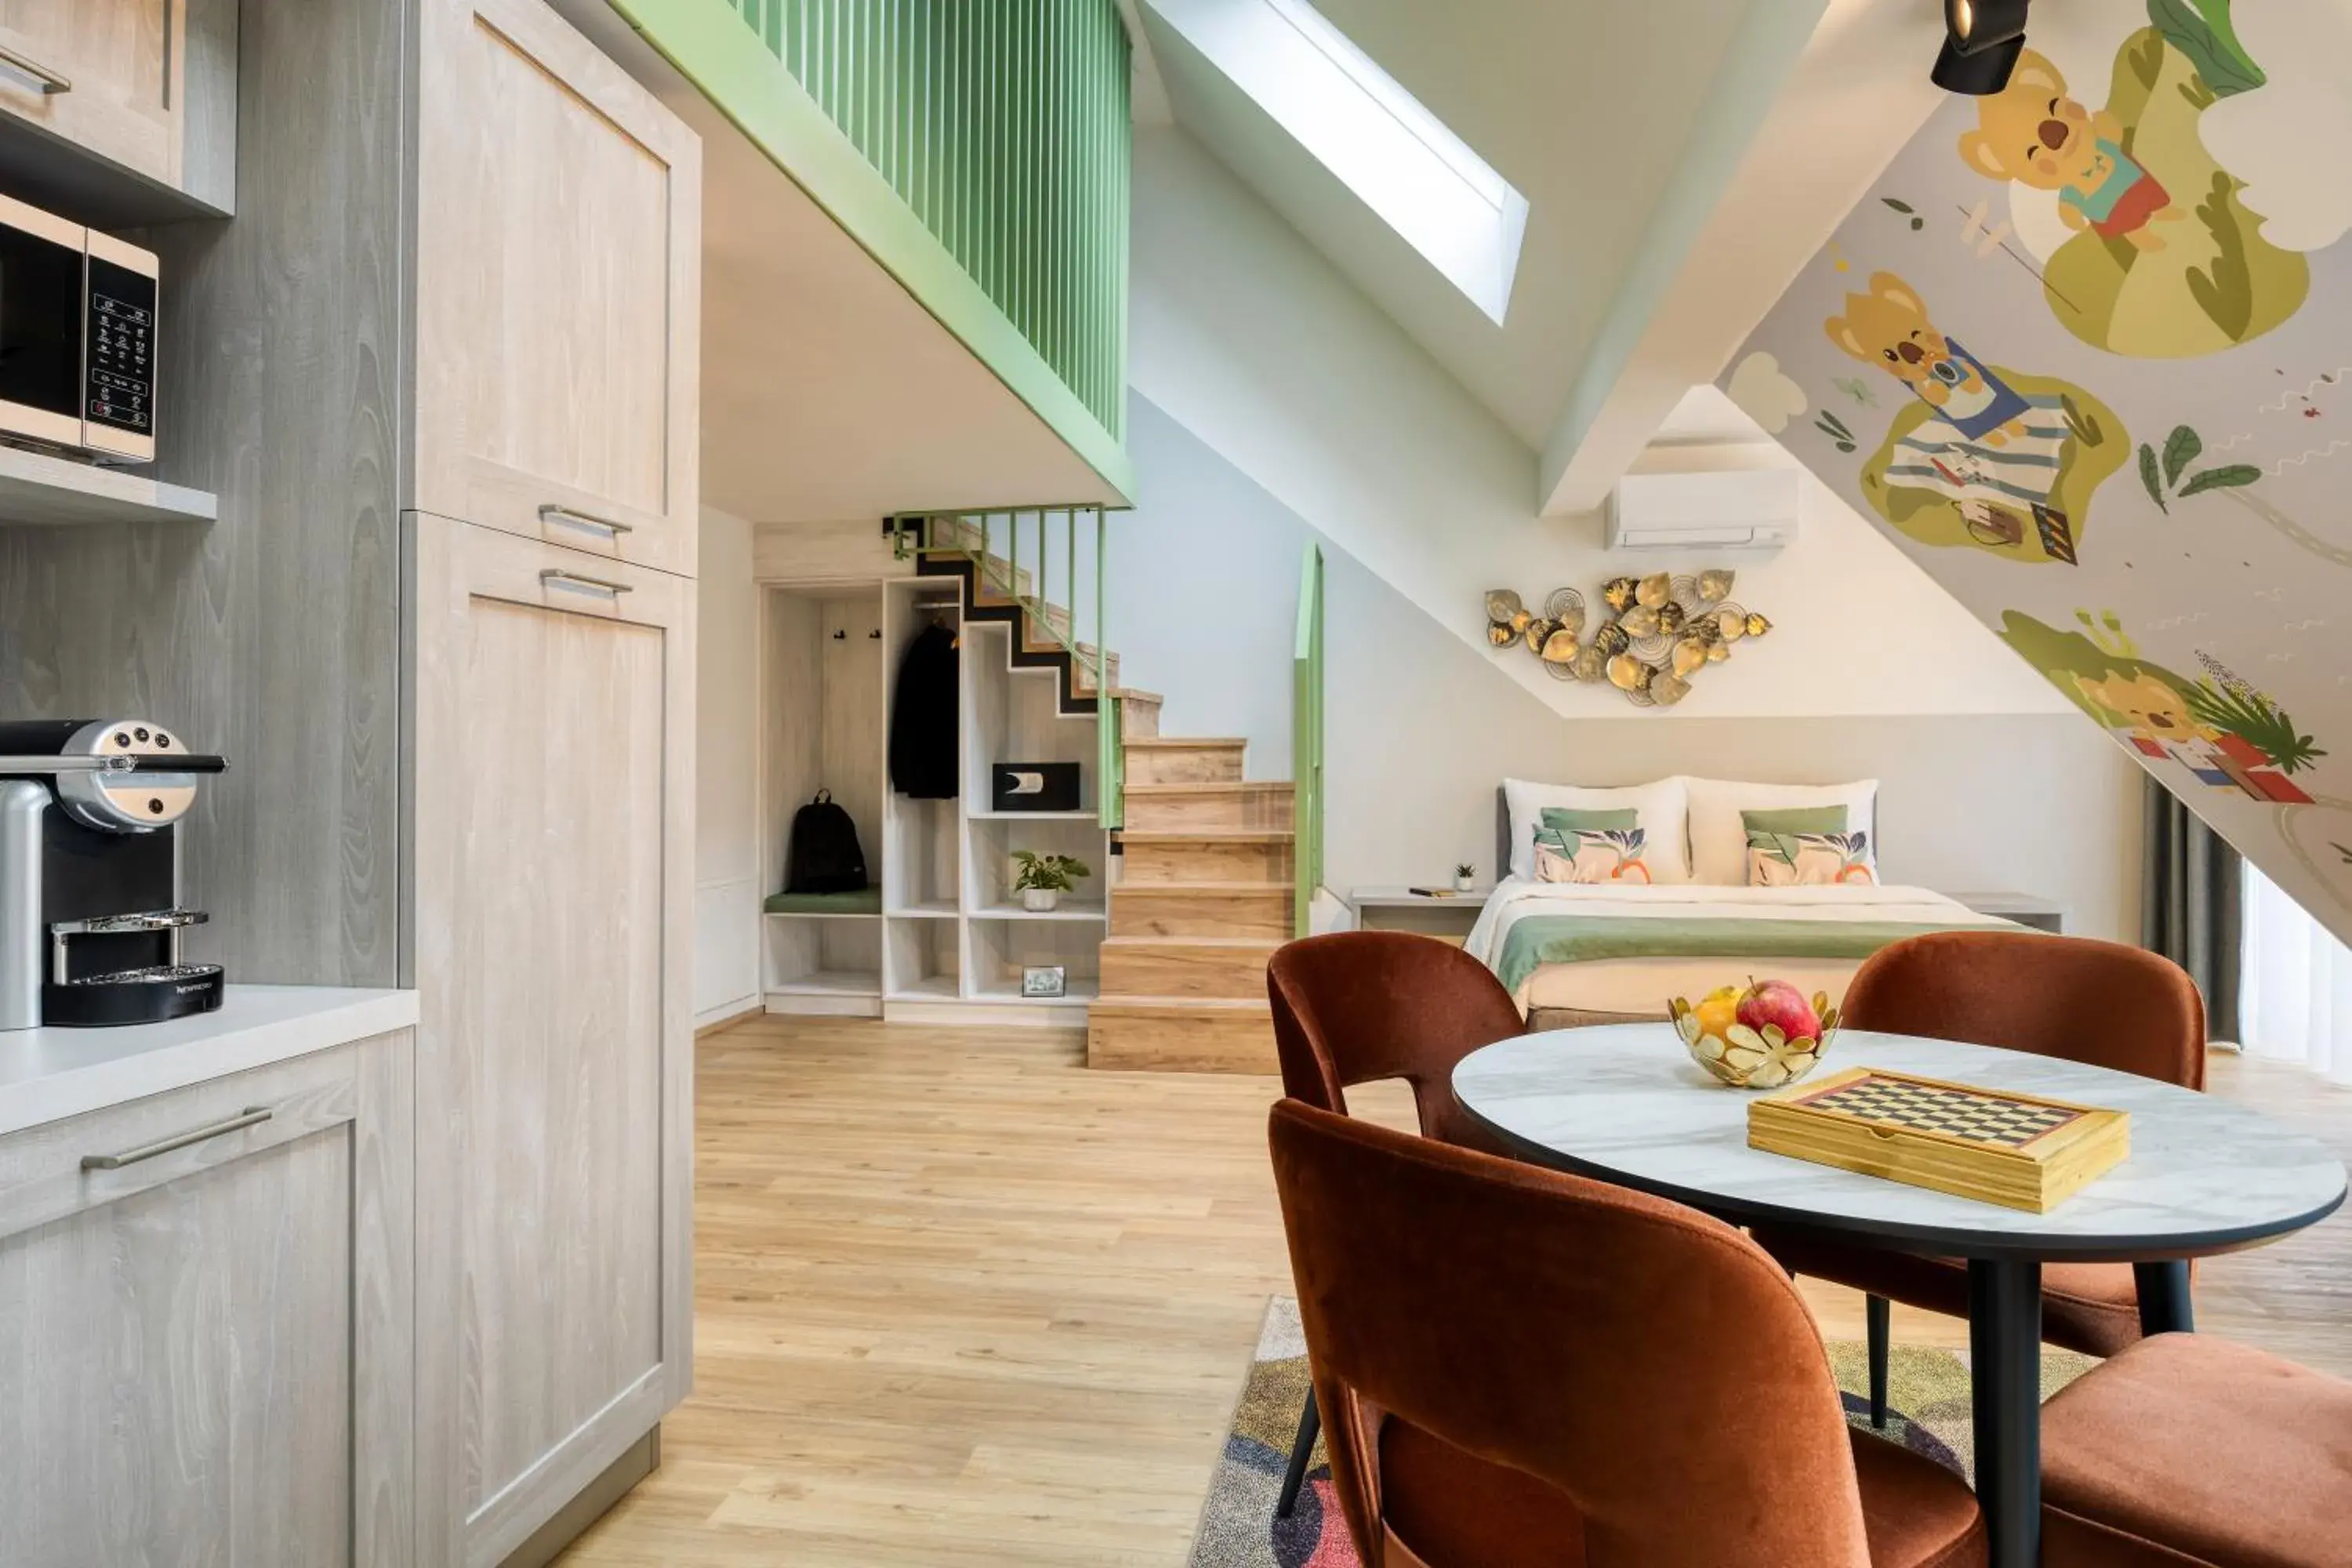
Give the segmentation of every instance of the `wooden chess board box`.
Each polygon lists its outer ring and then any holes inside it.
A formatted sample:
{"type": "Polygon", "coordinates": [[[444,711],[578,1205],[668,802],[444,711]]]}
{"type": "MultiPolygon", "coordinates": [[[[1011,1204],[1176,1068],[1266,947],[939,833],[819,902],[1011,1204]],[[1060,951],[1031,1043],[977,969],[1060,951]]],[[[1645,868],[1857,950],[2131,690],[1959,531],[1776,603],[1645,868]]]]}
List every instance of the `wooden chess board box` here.
{"type": "Polygon", "coordinates": [[[1749,1147],[2012,1208],[2044,1214],[2129,1156],[2129,1117],[2124,1112],[1869,1068],[1853,1068],[1756,1099],[1748,1109],[1749,1147]]]}

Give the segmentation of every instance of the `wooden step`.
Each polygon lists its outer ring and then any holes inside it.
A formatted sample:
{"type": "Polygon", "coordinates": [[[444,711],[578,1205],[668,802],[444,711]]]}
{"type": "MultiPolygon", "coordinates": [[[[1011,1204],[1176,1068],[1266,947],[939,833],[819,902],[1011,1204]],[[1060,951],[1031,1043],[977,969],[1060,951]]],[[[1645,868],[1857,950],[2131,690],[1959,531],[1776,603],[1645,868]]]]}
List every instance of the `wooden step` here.
{"type": "Polygon", "coordinates": [[[1292,786],[1288,782],[1166,783],[1139,784],[1129,780],[1125,794],[1124,826],[1137,831],[1226,832],[1289,829],[1293,824],[1292,786]]]}
{"type": "Polygon", "coordinates": [[[1114,937],[1251,937],[1278,941],[1293,934],[1292,888],[1289,883],[1235,881],[1187,884],[1118,884],[1110,889],[1109,933],[1114,937]]]}
{"type": "Polygon", "coordinates": [[[1129,739],[1155,737],[1159,734],[1160,711],[1163,700],[1159,695],[1140,690],[1114,690],[1121,699],[1122,736],[1129,739]]]}
{"type": "Polygon", "coordinates": [[[1272,1075],[1278,1072],[1269,1007],[1262,997],[1255,1001],[1166,998],[1129,998],[1094,1003],[1089,1011],[1087,1067],[1118,1070],[1203,1071],[1272,1075]]]}
{"type": "Polygon", "coordinates": [[[1129,937],[1108,938],[1101,945],[1100,997],[1114,1001],[1132,996],[1255,1000],[1265,996],[1265,965],[1280,941],[1259,937],[1129,937]]]}
{"type": "Polygon", "coordinates": [[[1129,830],[1122,833],[1122,878],[1127,883],[1249,882],[1288,882],[1293,876],[1292,835],[1287,831],[1171,832],[1129,830]]]}
{"type": "Polygon", "coordinates": [[[1126,776],[1129,789],[1142,784],[1238,783],[1242,780],[1246,741],[1241,738],[1129,737],[1126,741],[1126,776]]]}

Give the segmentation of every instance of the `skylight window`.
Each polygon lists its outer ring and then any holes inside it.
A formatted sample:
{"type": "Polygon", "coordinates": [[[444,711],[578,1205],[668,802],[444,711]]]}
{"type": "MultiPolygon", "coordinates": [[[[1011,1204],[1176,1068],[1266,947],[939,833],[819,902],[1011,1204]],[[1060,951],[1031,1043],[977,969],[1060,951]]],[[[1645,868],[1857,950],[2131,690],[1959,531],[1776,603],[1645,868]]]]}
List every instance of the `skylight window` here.
{"type": "Polygon", "coordinates": [[[1305,0],[1149,0],[1156,12],[1498,325],[1506,316],[1528,211],[1526,199],[1466,144],[1305,0]]]}

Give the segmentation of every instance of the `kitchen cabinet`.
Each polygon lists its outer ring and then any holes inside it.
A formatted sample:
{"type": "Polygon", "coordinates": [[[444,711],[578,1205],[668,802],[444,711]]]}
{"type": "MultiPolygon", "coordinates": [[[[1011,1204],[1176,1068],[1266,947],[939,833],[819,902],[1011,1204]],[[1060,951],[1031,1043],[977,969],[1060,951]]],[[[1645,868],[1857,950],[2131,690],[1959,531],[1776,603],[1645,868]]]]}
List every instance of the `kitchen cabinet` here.
{"type": "Polygon", "coordinates": [[[694,573],[698,523],[700,168],[699,139],[645,89],[539,0],[423,0],[417,192],[417,395],[415,505],[421,510],[672,573],[694,573]]]}
{"type": "Polygon", "coordinates": [[[691,925],[694,584],[688,579],[426,513],[408,515],[415,591],[414,943],[421,995],[417,1080],[420,1134],[434,1154],[419,1168],[418,1226],[436,1243],[420,1261],[418,1415],[420,1559],[453,1564],[495,1564],[644,1437],[687,1391],[690,1363],[691,925]]]}
{"type": "Polygon", "coordinates": [[[164,184],[179,179],[187,0],[0,0],[0,110],[164,184]]]}
{"type": "Polygon", "coordinates": [[[407,1503],[413,1486],[409,1405],[412,1289],[410,1038],[403,1030],[0,1137],[0,1321],[8,1326],[1,1358],[0,1555],[15,1568],[176,1563],[236,1563],[241,1568],[400,1568],[415,1561],[407,1503]]]}

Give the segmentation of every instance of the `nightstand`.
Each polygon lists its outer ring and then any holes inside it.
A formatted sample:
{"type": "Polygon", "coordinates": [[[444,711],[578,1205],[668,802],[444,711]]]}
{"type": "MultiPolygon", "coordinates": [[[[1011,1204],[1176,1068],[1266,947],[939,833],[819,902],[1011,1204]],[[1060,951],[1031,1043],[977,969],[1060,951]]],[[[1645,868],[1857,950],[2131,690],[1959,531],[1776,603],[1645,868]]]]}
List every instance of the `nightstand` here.
{"type": "Polygon", "coordinates": [[[2064,934],[2067,911],[2064,904],[2038,895],[2003,891],[1954,891],[1946,895],[1976,912],[2009,920],[2014,923],[2053,934],[2064,934]]]}
{"type": "Polygon", "coordinates": [[[1465,940],[1492,890],[1487,886],[1444,896],[1421,895],[1401,886],[1352,889],[1349,900],[1360,930],[1400,930],[1433,936],[1459,945],[1465,940]]]}

